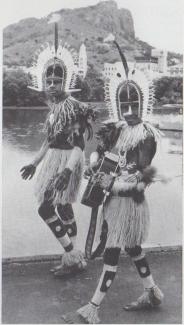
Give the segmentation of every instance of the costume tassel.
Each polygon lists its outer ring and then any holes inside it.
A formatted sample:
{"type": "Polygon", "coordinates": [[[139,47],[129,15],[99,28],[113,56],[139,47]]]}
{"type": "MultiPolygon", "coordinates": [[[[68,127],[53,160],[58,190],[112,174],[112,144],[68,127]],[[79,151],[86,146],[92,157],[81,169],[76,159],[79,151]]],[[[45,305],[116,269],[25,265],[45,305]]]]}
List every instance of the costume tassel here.
{"type": "Polygon", "coordinates": [[[156,284],[154,287],[149,290],[149,298],[152,305],[155,306],[160,305],[161,301],[163,300],[164,296],[162,292],[156,284]]]}
{"type": "Polygon", "coordinates": [[[90,303],[88,303],[88,304],[84,306],[77,310],[77,313],[81,315],[88,324],[99,324],[100,322],[100,320],[98,316],[98,308],[100,308],[93,305],[90,303]]]}
{"type": "Polygon", "coordinates": [[[73,250],[69,252],[65,252],[62,257],[62,266],[71,266],[81,263],[81,268],[82,268],[86,266],[86,262],[85,262],[83,253],[81,251],[74,249],[73,250]]]}

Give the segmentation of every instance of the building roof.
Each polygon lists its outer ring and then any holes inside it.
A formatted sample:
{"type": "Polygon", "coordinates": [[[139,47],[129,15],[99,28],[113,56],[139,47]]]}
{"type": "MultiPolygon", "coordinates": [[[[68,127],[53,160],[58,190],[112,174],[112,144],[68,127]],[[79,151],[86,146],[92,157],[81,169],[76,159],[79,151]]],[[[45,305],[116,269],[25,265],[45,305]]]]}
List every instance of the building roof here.
{"type": "Polygon", "coordinates": [[[147,63],[149,62],[154,63],[158,63],[158,58],[153,56],[149,57],[141,56],[136,56],[135,58],[136,62],[140,62],[147,63]]]}

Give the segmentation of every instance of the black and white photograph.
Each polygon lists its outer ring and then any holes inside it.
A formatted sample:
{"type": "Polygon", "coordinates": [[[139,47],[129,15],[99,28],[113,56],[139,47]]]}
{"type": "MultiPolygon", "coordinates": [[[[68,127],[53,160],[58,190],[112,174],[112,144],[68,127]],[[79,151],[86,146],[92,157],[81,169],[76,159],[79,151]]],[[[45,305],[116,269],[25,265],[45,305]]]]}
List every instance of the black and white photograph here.
{"type": "Polygon", "coordinates": [[[183,125],[183,4],[182,0],[26,0],[2,0],[1,5],[2,69],[1,82],[2,106],[2,216],[1,227],[2,235],[1,324],[182,324],[182,255],[183,125]]]}

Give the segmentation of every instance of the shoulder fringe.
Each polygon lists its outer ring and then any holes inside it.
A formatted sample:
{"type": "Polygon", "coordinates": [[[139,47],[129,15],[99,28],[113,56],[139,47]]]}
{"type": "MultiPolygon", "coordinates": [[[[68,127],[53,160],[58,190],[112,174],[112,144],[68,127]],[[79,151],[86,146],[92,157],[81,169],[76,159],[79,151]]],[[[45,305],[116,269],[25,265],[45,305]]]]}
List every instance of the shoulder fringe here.
{"type": "Polygon", "coordinates": [[[145,122],[143,123],[147,130],[151,133],[154,138],[156,142],[159,142],[160,141],[163,136],[164,138],[164,133],[158,129],[148,122],[145,122]]]}
{"type": "Polygon", "coordinates": [[[45,128],[47,129],[49,125],[52,129],[52,135],[55,136],[56,136],[58,132],[59,132],[63,129],[67,122],[69,119],[69,121],[76,116],[74,105],[70,99],[68,98],[66,98],[63,102],[55,103],[48,101],[48,105],[50,109],[50,111],[46,120],[45,124],[45,128]]]}
{"type": "Polygon", "coordinates": [[[50,111],[48,115],[45,123],[44,130],[47,131],[49,127],[51,136],[55,136],[59,133],[64,129],[68,122],[72,124],[77,118],[77,116],[80,120],[84,128],[88,131],[87,136],[87,140],[91,139],[93,136],[93,132],[90,120],[95,120],[95,111],[87,106],[86,104],[79,101],[78,101],[71,96],[68,96],[63,102],[55,103],[48,101],[47,103],[50,109],[50,111]]]}
{"type": "Polygon", "coordinates": [[[157,142],[160,140],[163,135],[163,133],[147,122],[143,122],[133,126],[129,126],[127,125],[122,128],[119,138],[117,142],[116,147],[120,150],[125,152],[129,150],[134,149],[140,142],[144,142],[145,140],[148,136],[152,136],[155,140],[157,142]]]}

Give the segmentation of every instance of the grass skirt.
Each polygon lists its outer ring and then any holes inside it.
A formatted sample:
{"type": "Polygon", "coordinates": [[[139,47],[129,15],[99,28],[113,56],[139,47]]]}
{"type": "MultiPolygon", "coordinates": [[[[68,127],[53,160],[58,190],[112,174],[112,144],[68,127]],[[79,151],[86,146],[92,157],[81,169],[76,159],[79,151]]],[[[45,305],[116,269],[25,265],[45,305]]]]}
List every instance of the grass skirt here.
{"type": "Polygon", "coordinates": [[[149,211],[147,201],[145,200],[141,203],[137,203],[130,197],[123,197],[113,196],[105,203],[103,211],[103,216],[106,221],[108,225],[108,233],[107,237],[106,248],[115,247],[124,248],[125,246],[130,248],[137,245],[141,245],[146,239],[148,234],[149,228],[149,211]]]}
{"type": "MultiPolygon", "coordinates": [[[[72,150],[49,149],[46,154],[44,159],[39,173],[37,179],[35,187],[35,193],[39,203],[42,203],[44,200],[44,193],[48,188],[51,180],[54,180],[57,174],[62,172],[66,166],[71,154],[72,150]]],[[[63,204],[72,203],[76,201],[77,196],[81,182],[83,173],[84,163],[84,155],[81,151],[81,155],[73,170],[66,190],[62,193],[58,191],[54,190],[53,205],[55,206],[58,204],[63,204]]]]}

